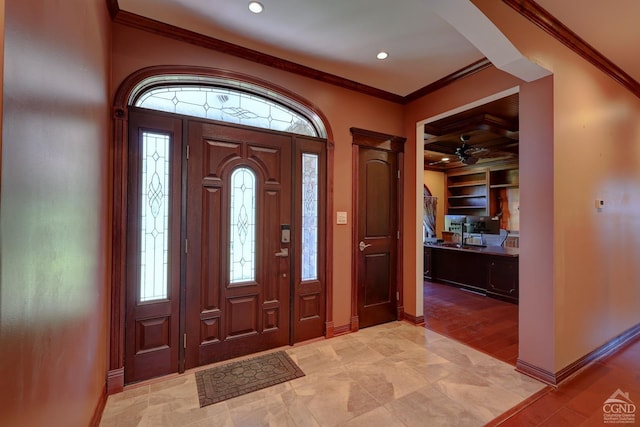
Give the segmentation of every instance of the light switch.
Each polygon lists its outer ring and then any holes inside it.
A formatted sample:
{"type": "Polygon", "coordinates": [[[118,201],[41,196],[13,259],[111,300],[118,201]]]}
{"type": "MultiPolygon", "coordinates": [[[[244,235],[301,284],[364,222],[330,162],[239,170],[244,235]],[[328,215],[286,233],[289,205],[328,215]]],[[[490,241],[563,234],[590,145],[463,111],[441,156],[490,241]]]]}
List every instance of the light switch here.
{"type": "Polygon", "coordinates": [[[347,224],[347,212],[336,212],[336,223],[342,225],[347,224]]]}
{"type": "Polygon", "coordinates": [[[598,209],[602,209],[604,206],[604,200],[600,199],[596,199],[595,202],[595,208],[598,209]]]}

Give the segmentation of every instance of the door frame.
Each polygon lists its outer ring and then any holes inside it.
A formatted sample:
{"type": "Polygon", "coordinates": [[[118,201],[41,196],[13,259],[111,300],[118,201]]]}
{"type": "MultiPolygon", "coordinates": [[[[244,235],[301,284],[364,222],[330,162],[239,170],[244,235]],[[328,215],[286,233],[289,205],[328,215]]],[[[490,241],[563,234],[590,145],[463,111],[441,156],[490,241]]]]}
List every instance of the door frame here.
{"type": "MultiPolygon", "coordinates": [[[[254,77],[230,71],[198,66],[151,66],[134,72],[124,79],[116,92],[112,111],[113,125],[113,143],[109,151],[109,167],[112,179],[112,187],[108,203],[112,208],[110,213],[111,233],[110,258],[107,262],[111,267],[109,315],[110,313],[108,362],[107,371],[107,394],[114,394],[122,391],[124,387],[126,273],[127,211],[128,189],[127,177],[128,171],[128,130],[129,126],[128,113],[129,106],[134,100],[136,96],[145,90],[166,82],[176,82],[176,76],[184,76],[185,80],[202,77],[202,84],[226,82],[234,86],[245,84],[260,89],[266,93],[271,92],[302,106],[313,115],[314,121],[322,123],[326,132],[326,153],[327,157],[326,174],[326,212],[333,212],[334,143],[332,130],[326,117],[313,103],[282,87],[254,77]]],[[[331,220],[326,222],[325,257],[325,338],[334,336],[333,308],[333,225],[331,220]]]]}
{"type": "Polygon", "coordinates": [[[351,306],[350,332],[359,331],[358,297],[358,257],[360,252],[356,244],[358,240],[359,220],[358,200],[359,194],[359,155],[360,147],[372,148],[397,153],[399,177],[397,181],[397,211],[399,239],[396,240],[396,280],[398,296],[397,301],[397,319],[401,321],[404,317],[403,292],[403,273],[402,252],[404,236],[402,223],[403,213],[404,151],[404,145],[407,138],[353,127],[350,129],[352,136],[352,205],[353,213],[352,236],[352,255],[351,306]]]}

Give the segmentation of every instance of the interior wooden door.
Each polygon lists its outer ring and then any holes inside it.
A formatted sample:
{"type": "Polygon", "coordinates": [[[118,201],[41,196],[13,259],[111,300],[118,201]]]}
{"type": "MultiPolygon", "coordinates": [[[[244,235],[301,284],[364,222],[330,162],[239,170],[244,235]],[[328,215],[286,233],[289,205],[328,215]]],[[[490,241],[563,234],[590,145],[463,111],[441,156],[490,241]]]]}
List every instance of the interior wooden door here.
{"type": "Polygon", "coordinates": [[[180,234],[182,124],[181,120],[135,110],[130,112],[128,177],[127,244],[127,265],[125,311],[125,382],[130,383],[178,371],[179,350],[180,264],[180,234]]]}
{"type": "Polygon", "coordinates": [[[187,221],[186,289],[185,309],[186,317],[186,369],[192,367],[287,344],[290,340],[291,238],[283,230],[290,230],[292,219],[291,189],[292,137],[284,134],[199,121],[189,121],[188,130],[189,156],[188,160],[187,221]]]}
{"type": "Polygon", "coordinates": [[[400,243],[400,234],[398,224],[400,208],[398,190],[400,183],[398,145],[390,137],[369,132],[363,134],[352,129],[354,136],[354,146],[355,172],[354,193],[356,206],[354,262],[355,288],[354,297],[358,327],[366,327],[398,319],[399,288],[398,253],[400,243]]]}

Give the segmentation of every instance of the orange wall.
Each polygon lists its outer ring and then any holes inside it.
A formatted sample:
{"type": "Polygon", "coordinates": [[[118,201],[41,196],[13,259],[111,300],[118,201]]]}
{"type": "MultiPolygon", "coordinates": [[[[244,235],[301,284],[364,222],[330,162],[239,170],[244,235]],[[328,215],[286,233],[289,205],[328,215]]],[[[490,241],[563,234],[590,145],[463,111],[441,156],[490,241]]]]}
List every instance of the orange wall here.
{"type": "MultiPolygon", "coordinates": [[[[238,72],[257,77],[286,88],[316,105],[326,116],[333,133],[335,145],[334,210],[330,215],[335,224],[335,211],[347,211],[350,225],[352,220],[351,181],[351,145],[352,139],[349,129],[355,127],[396,135],[403,136],[402,106],[286,72],[199,47],[119,25],[114,25],[113,85],[114,91],[129,74],[141,68],[154,65],[176,64],[205,66],[238,72]]],[[[334,291],[334,325],[338,327],[349,324],[350,318],[352,228],[348,225],[334,225],[333,267],[334,291]]]]}
{"type": "Polygon", "coordinates": [[[107,172],[110,125],[109,91],[110,23],[104,1],[68,0],[61,2],[23,0],[6,2],[4,52],[8,59],[4,63],[2,134],[2,185],[0,209],[1,250],[0,314],[0,426],[87,426],[104,394],[108,328],[107,256],[108,238],[107,222],[109,181],[107,172]]]}
{"type": "MultiPolygon", "coordinates": [[[[553,318],[553,365],[545,368],[556,372],[640,322],[640,265],[637,261],[640,251],[640,124],[640,99],[503,3],[490,0],[473,1],[516,46],[523,54],[553,72],[552,99],[553,149],[537,167],[546,171],[553,167],[553,193],[552,208],[553,222],[552,245],[553,261],[553,287],[552,314],[542,307],[538,314],[544,313],[553,318]],[[605,207],[598,211],[594,205],[596,199],[605,199],[605,207]]],[[[525,218],[525,187],[521,186],[523,213],[521,219],[522,234],[526,236],[529,219],[525,218]]],[[[521,276],[526,288],[535,289],[534,279],[521,276]]],[[[550,243],[537,242],[539,252],[550,243]]],[[[521,346],[521,358],[526,357],[521,346]]],[[[542,204],[548,205],[547,195],[542,204]]],[[[544,283],[545,293],[549,285],[544,283]]]]}

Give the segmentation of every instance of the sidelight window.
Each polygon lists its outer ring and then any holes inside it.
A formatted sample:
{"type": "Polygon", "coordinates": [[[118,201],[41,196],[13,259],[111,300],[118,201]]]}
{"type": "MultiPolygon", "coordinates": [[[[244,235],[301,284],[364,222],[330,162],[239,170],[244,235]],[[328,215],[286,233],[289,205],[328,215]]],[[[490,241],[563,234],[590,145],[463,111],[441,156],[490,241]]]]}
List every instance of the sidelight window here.
{"type": "Polygon", "coordinates": [[[318,197],[319,193],[318,188],[319,177],[318,154],[304,153],[302,155],[302,249],[302,280],[316,280],[318,276],[318,217],[319,201],[318,197]]]}
{"type": "Polygon", "coordinates": [[[169,151],[170,139],[169,135],[149,132],[143,132],[142,139],[142,181],[140,269],[140,302],[167,299],[168,278],[168,261],[169,169],[169,151]]]}
{"type": "Polygon", "coordinates": [[[248,168],[242,167],[233,171],[231,176],[230,207],[230,283],[236,283],[255,280],[256,274],[256,198],[257,194],[256,177],[253,171],[248,168]]]}

